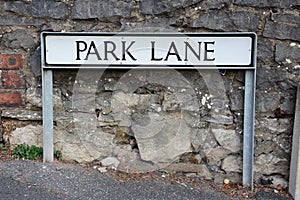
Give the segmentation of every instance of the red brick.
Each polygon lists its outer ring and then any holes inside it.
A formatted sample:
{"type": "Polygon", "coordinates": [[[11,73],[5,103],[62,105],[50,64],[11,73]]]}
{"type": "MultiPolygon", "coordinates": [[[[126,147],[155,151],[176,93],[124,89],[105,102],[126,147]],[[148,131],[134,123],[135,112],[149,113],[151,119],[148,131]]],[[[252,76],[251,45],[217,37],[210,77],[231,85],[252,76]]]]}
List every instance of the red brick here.
{"type": "Polygon", "coordinates": [[[25,86],[25,82],[21,75],[15,72],[3,72],[1,77],[2,85],[5,88],[24,88],[25,86]]]}
{"type": "Polygon", "coordinates": [[[22,106],[24,104],[22,98],[21,94],[17,92],[0,92],[0,106],[22,106]]]}
{"type": "Polygon", "coordinates": [[[21,69],[23,68],[22,55],[20,54],[0,54],[0,69],[21,69]]]}

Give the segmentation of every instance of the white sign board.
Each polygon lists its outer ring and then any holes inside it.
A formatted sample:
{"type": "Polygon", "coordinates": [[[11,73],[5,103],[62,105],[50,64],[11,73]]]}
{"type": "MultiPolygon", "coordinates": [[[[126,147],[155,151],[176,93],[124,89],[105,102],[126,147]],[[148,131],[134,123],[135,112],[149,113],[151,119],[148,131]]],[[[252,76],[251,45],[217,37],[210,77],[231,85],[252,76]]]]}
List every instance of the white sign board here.
{"type": "Polygon", "coordinates": [[[44,68],[59,68],[69,66],[77,68],[83,68],[87,66],[96,68],[107,67],[129,68],[136,67],[157,67],[170,66],[175,68],[206,67],[210,68],[215,67],[231,68],[238,67],[253,69],[254,45],[256,35],[253,33],[220,33],[190,34],[168,33],[120,33],[116,34],[104,33],[53,33],[49,32],[41,34],[44,41],[44,68]]]}

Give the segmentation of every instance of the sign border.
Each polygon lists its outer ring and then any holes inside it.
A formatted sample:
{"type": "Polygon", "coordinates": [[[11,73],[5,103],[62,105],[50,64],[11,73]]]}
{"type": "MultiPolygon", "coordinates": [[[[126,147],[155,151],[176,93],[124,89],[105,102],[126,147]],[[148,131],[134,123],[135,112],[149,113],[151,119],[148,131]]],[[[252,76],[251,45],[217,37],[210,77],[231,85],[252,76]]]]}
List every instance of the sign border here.
{"type": "Polygon", "coordinates": [[[94,69],[92,68],[104,69],[108,68],[115,69],[129,69],[133,68],[140,69],[164,69],[168,68],[177,69],[240,69],[238,68],[247,69],[253,69],[255,68],[256,44],[257,37],[256,33],[252,32],[211,32],[193,33],[189,32],[185,33],[177,33],[155,32],[151,33],[147,32],[137,32],[139,33],[123,32],[119,33],[115,32],[62,32],[42,32],[41,36],[43,44],[43,54],[42,54],[44,65],[43,63],[43,68],[51,69],[66,67],[64,68],[77,69],[83,68],[88,69],[94,69]],[[154,37],[246,37],[252,39],[251,46],[251,63],[248,65],[216,65],[212,66],[204,65],[159,65],[139,65],[117,64],[112,64],[110,65],[104,64],[51,64],[47,63],[46,56],[46,48],[47,50],[46,41],[46,37],[50,35],[55,36],[116,36],[124,36],[149,37],[153,36],[154,37]]]}

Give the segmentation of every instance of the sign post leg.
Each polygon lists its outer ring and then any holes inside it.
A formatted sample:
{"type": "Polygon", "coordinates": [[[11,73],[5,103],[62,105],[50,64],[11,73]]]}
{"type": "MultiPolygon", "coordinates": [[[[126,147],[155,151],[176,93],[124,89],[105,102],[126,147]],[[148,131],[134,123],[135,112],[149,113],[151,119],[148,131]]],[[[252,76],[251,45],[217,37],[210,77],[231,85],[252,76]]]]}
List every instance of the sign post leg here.
{"type": "Polygon", "coordinates": [[[290,194],[295,198],[293,199],[300,199],[300,82],[298,85],[295,110],[294,124],[292,142],[292,147],[291,160],[290,167],[289,186],[289,190],[290,194]]]}
{"type": "Polygon", "coordinates": [[[54,150],[53,145],[53,102],[52,98],[53,94],[53,80],[52,70],[44,69],[42,69],[42,74],[43,78],[42,83],[42,90],[43,110],[43,162],[53,162],[53,154],[54,150]]]}
{"type": "Polygon", "coordinates": [[[243,145],[243,181],[242,179],[244,187],[245,186],[249,186],[253,189],[253,180],[254,150],[254,121],[255,105],[254,107],[255,101],[255,70],[246,70],[245,73],[245,78],[244,111],[244,122],[243,145]]]}

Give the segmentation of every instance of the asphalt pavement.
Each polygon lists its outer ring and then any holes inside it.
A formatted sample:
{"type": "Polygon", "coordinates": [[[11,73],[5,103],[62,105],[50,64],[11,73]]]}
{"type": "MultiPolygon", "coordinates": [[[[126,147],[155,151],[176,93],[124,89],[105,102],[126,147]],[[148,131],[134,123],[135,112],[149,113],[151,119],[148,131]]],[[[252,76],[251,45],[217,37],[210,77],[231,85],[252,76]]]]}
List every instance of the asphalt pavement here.
{"type": "MultiPolygon", "coordinates": [[[[9,199],[18,200],[31,199],[41,199],[45,200],[49,199],[53,200],[66,199],[128,199],[141,200],[154,199],[168,199],[173,200],[177,199],[186,200],[196,199],[211,200],[226,200],[231,198],[220,192],[205,190],[201,190],[181,185],[176,185],[164,182],[160,182],[149,180],[122,182],[117,181],[105,174],[94,171],[85,170],[80,168],[67,165],[62,165],[54,163],[44,163],[24,160],[16,160],[14,161],[0,162],[0,200],[9,199]]],[[[260,191],[255,195],[255,199],[262,200],[287,200],[292,198],[283,197],[276,194],[260,191]]]]}

